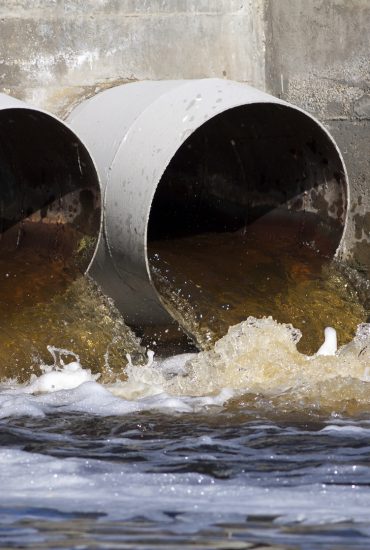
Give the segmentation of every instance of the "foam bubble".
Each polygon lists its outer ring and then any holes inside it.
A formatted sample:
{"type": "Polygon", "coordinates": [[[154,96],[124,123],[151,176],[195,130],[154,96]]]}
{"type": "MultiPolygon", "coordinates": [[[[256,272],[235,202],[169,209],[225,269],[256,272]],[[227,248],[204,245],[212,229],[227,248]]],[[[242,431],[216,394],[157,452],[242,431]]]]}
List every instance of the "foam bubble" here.
{"type": "Polygon", "coordinates": [[[38,377],[33,377],[29,385],[26,386],[24,390],[29,393],[46,392],[53,392],[61,390],[71,389],[75,388],[84,383],[90,381],[94,381],[98,379],[100,375],[92,375],[91,370],[89,369],[83,369],[79,363],[75,361],[65,365],[60,370],[56,367],[38,377]]]}

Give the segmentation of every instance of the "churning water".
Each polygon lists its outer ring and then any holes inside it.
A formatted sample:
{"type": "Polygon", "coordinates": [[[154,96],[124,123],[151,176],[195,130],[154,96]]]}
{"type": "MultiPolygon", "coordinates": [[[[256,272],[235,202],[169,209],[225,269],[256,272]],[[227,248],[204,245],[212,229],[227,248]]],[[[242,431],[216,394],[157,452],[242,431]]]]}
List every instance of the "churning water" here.
{"type": "Polygon", "coordinates": [[[208,238],[197,247],[189,245],[194,254],[176,295],[173,291],[179,259],[172,262],[165,244],[153,254],[153,273],[171,307],[180,311],[179,321],[205,351],[161,358],[143,350],[111,304],[87,278],[66,285],[60,279],[60,290],[51,301],[40,298],[34,306],[2,307],[12,313],[2,348],[3,378],[0,387],[0,547],[5,548],[186,548],[365,549],[370,548],[370,328],[363,300],[347,277],[324,257],[317,258],[316,242],[275,254],[273,245],[267,254],[249,245],[250,262],[231,253],[230,238],[224,235],[219,238],[220,261],[207,287],[201,282],[203,266],[194,259],[200,248],[215,257],[208,238]],[[321,329],[330,323],[338,329],[340,349],[332,356],[314,355],[323,338],[321,329]],[[234,261],[235,272],[225,294],[218,293],[220,268],[227,261],[234,261]],[[23,358],[17,357],[17,341],[23,358]],[[185,294],[185,283],[193,289],[185,294]],[[24,369],[19,373],[19,359],[24,369]]]}
{"type": "Polygon", "coordinates": [[[3,382],[0,393],[1,441],[0,535],[3,547],[58,548],[262,548],[368,548],[370,543],[369,505],[370,449],[368,441],[370,430],[370,326],[362,323],[353,342],[341,348],[336,356],[304,356],[296,350],[298,331],[269,319],[250,319],[235,327],[208,352],[182,355],[157,362],[149,356],[146,366],[128,365],[126,381],[100,385],[98,377],[83,369],[72,355],[64,365],[56,349],[50,349],[56,361],[27,383],[3,382]]]}
{"type": "Polygon", "coordinates": [[[358,290],[350,281],[340,266],[331,260],[333,245],[331,234],[321,227],[316,217],[298,213],[287,216],[267,215],[237,232],[210,233],[165,239],[149,243],[153,279],[167,306],[186,332],[193,335],[201,349],[208,349],[227,332],[229,326],[239,323],[251,315],[258,317],[270,315],[279,322],[291,323],[302,331],[303,337],[299,344],[300,351],[312,354],[320,345],[324,328],[331,324],[336,327],[340,341],[344,343],[351,340],[359,323],[366,319],[370,312],[370,306],[363,297],[359,297],[358,290]]]}

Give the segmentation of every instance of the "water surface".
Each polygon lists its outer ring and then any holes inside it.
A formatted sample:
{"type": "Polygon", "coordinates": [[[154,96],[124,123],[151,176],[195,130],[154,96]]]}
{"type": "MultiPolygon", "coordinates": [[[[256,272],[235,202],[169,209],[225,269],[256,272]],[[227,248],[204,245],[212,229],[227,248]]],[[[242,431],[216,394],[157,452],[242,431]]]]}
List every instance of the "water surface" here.
{"type": "Polygon", "coordinates": [[[246,411],[212,410],[196,415],[167,415],[151,412],[102,418],[84,414],[50,414],[43,418],[12,418],[1,422],[1,459],[0,534],[2,547],[57,548],[262,548],[324,548],[329,549],[368,548],[370,543],[369,504],[370,448],[368,443],[370,420],[368,414],[356,419],[334,417],[261,415],[246,411]]]}
{"type": "Polygon", "coordinates": [[[86,382],[71,389],[63,389],[63,375],[69,370],[60,365],[25,384],[4,381],[0,389],[0,539],[4,548],[222,548],[329,549],[368,548],[370,543],[369,505],[370,453],[369,379],[370,325],[362,325],[353,341],[332,357],[307,357],[296,349],[299,332],[288,325],[280,325],[271,319],[259,320],[251,318],[235,327],[208,352],[148,362],[146,366],[131,363],[127,369],[127,380],[102,385],[91,375],[86,382]],[[59,385],[40,392],[40,382],[55,372],[60,374],[59,385]],[[257,349],[261,341],[272,344],[270,351],[257,349]]]}

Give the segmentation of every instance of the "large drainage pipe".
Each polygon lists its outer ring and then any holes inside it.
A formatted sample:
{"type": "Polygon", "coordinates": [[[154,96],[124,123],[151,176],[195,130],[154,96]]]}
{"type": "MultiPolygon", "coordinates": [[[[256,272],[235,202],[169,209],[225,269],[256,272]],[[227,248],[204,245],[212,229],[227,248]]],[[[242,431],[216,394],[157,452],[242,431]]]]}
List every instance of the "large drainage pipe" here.
{"type": "MultiPolygon", "coordinates": [[[[129,322],[135,325],[168,322],[169,314],[153,283],[148,257],[148,239],[167,238],[201,231],[231,231],[245,228],[256,219],[272,215],[297,215],[303,211],[314,216],[315,224],[328,231],[330,238],[327,252],[334,256],[341,241],[346,218],[348,195],[348,182],[342,157],[332,137],[318,121],[297,107],[243,84],[217,79],[187,81],[151,81],[132,83],[107,90],[80,104],[70,115],[69,123],[84,140],[94,156],[105,194],[105,218],[104,231],[91,272],[106,292],[112,297],[129,322]]],[[[311,229],[307,229],[308,238],[315,234],[311,229]]]]}
{"type": "Polygon", "coordinates": [[[93,160],[79,137],[62,122],[53,116],[6,95],[0,93],[0,242],[1,314],[6,316],[11,313],[12,309],[50,299],[56,291],[65,287],[80,274],[87,270],[94,256],[101,229],[101,201],[100,184],[93,160]]]}

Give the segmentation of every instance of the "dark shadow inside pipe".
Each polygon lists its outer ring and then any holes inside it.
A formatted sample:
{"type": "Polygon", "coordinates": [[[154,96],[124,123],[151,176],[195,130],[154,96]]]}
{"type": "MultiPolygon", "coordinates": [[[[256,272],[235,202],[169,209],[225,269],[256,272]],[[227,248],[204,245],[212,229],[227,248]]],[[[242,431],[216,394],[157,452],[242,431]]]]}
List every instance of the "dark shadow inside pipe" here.
{"type": "Polygon", "coordinates": [[[0,275],[3,291],[0,297],[2,304],[13,301],[18,305],[23,304],[22,299],[32,304],[35,300],[48,299],[57,290],[59,282],[63,281],[62,286],[87,270],[93,256],[100,231],[100,186],[94,165],[85,147],[70,129],[51,116],[31,109],[16,108],[0,111],[0,275]]]}
{"type": "Polygon", "coordinates": [[[93,251],[79,255],[78,250],[81,246],[81,239],[96,241],[98,237],[100,224],[100,193],[98,181],[94,166],[84,146],[68,128],[47,114],[26,109],[12,109],[0,111],[0,254],[6,254],[12,251],[19,253],[28,248],[44,254],[45,258],[58,258],[84,272],[91,260],[93,251]]]}
{"type": "Polygon", "coordinates": [[[254,104],[231,109],[209,120],[192,134],[175,154],[162,177],[153,200],[148,229],[148,241],[174,238],[208,232],[248,231],[248,227],[259,221],[284,218],[288,217],[293,224],[296,219],[298,234],[302,240],[312,239],[317,231],[324,231],[329,235],[328,254],[333,254],[339,243],[343,231],[346,208],[346,182],[340,157],[333,143],[319,125],[306,115],[292,108],[271,104],[254,104]]]}

